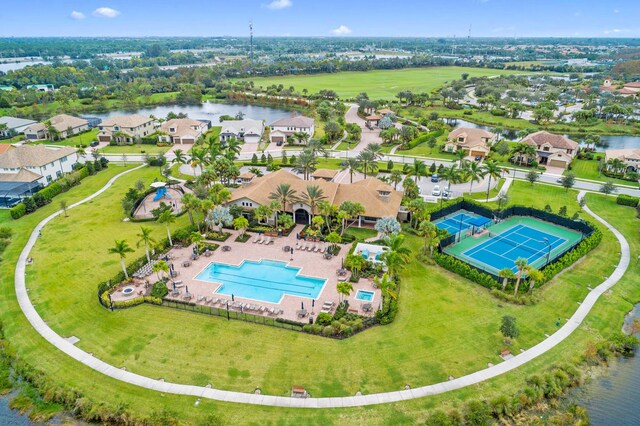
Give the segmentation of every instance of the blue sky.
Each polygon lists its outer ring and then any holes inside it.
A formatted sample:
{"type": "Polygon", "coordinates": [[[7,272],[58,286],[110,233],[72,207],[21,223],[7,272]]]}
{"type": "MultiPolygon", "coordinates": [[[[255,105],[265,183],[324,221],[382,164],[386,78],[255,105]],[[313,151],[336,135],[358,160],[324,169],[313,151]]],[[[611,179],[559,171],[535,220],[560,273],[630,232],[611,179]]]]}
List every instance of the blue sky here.
{"type": "Polygon", "coordinates": [[[0,37],[23,36],[199,36],[246,35],[249,20],[253,20],[256,36],[403,36],[436,37],[466,36],[471,23],[473,36],[498,37],[502,36],[607,37],[640,37],[640,0],[410,0],[172,0],[1,0],[1,12],[0,37]]]}

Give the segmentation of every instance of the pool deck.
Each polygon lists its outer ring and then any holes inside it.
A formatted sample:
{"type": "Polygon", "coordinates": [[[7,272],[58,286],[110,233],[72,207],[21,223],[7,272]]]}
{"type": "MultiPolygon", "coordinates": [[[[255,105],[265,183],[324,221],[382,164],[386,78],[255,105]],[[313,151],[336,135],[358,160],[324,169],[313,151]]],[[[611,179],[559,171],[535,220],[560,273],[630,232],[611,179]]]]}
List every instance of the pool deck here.
{"type": "MultiPolygon", "coordinates": [[[[301,268],[299,275],[327,279],[326,283],[320,292],[313,309],[311,299],[285,294],[279,303],[272,303],[238,297],[233,297],[236,302],[255,304],[268,308],[275,308],[284,312],[276,316],[265,313],[266,316],[283,318],[307,323],[309,317],[299,318],[297,313],[301,308],[301,302],[310,315],[312,311],[316,318],[325,301],[334,301],[336,307],[340,299],[335,286],[339,281],[336,271],[341,268],[342,260],[348,252],[350,245],[343,245],[339,254],[328,260],[320,253],[295,250],[293,255],[282,250],[286,246],[296,246],[296,233],[302,229],[301,225],[299,229],[294,229],[288,237],[273,237],[274,242],[268,245],[253,243],[254,235],[245,243],[234,242],[238,232],[231,231],[232,235],[209,257],[201,256],[196,260],[191,260],[192,247],[172,248],[169,253],[178,276],[174,280],[181,283],[179,288],[180,294],[176,296],[169,294],[166,298],[184,301],[187,288],[192,297],[189,301],[198,304],[226,309],[226,301],[232,302],[230,296],[214,293],[220,285],[195,279],[198,274],[212,262],[240,265],[244,260],[253,260],[268,259],[286,262],[288,265],[301,268]],[[222,303],[214,304],[198,301],[199,296],[213,297],[226,300],[222,303]],[[224,245],[231,247],[230,251],[221,251],[224,245]],[[187,268],[182,264],[188,261],[192,263],[187,268]]],[[[354,290],[348,298],[350,309],[356,309],[359,315],[373,316],[381,301],[380,290],[374,288],[370,279],[360,279],[357,283],[353,283],[354,290]],[[372,302],[365,302],[355,299],[358,290],[374,291],[375,295],[372,302]],[[366,314],[362,309],[362,303],[371,303],[373,309],[366,314]]],[[[152,283],[158,280],[154,273],[146,278],[152,283]]],[[[245,311],[248,313],[260,315],[257,311],[245,311]]],[[[331,313],[335,312],[335,306],[331,313]]]]}

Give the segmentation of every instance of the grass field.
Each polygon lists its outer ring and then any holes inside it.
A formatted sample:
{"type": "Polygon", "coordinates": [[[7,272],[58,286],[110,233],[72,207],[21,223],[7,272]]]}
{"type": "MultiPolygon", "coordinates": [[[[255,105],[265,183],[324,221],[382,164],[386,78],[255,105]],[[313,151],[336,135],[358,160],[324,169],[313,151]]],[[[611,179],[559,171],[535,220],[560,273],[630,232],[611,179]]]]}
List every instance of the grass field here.
{"type": "MultiPolygon", "coordinates": [[[[599,173],[598,170],[598,161],[594,160],[585,160],[575,159],[571,164],[572,169],[571,171],[579,178],[587,179],[605,182],[607,181],[611,181],[616,184],[637,187],[638,185],[631,181],[615,178],[610,178],[599,173]]],[[[568,174],[568,170],[563,174],[568,174]]]]}
{"type": "Polygon", "coordinates": [[[170,146],[158,147],[160,146],[145,144],[134,144],[130,145],[113,146],[109,145],[99,150],[100,153],[107,154],[155,154],[164,153],[170,149],[170,146]]]}
{"type": "MultiPolygon", "coordinates": [[[[69,212],[69,218],[57,217],[46,227],[33,252],[34,264],[26,275],[31,297],[39,313],[58,334],[79,336],[78,346],[113,364],[151,377],[250,392],[259,385],[264,393],[286,395],[293,384],[302,384],[315,396],[339,395],[401,389],[407,382],[415,387],[486,367],[487,362],[499,363],[498,352],[503,345],[498,329],[501,315],[516,315],[522,332],[511,350],[530,347],[555,330],[555,320],[570,316],[589,289],[612,271],[619,247],[612,234],[606,231],[601,245],[577,267],[561,274],[541,290],[542,302],[534,306],[514,306],[497,301],[485,290],[439,268],[413,260],[402,274],[402,291],[399,315],[391,325],[374,328],[343,342],[163,308],[144,306],[111,313],[101,308],[95,299],[95,283],[118,272],[118,259],[106,252],[115,238],[127,240],[134,247],[139,224],[123,223],[119,202],[125,190],[141,177],[148,184],[158,170],[145,168],[119,179],[110,190],[91,202],[69,212]]],[[[462,408],[464,400],[510,394],[523,387],[525,375],[542,371],[553,362],[570,362],[583,352],[587,342],[619,330],[624,314],[640,296],[638,269],[632,268],[614,290],[604,295],[582,327],[563,344],[519,369],[482,384],[446,394],[407,402],[362,408],[326,410],[294,410],[236,405],[204,400],[194,408],[195,398],[161,394],[111,380],[74,362],[44,342],[26,322],[17,305],[12,285],[15,260],[33,225],[56,208],[55,202],[11,224],[16,237],[5,253],[6,261],[0,264],[0,317],[5,325],[5,333],[18,355],[49,374],[58,384],[78,390],[112,407],[126,401],[126,410],[147,415],[168,408],[186,422],[201,424],[212,413],[229,423],[294,424],[401,424],[423,422],[432,408],[462,408]]],[[[637,223],[634,209],[618,206],[612,198],[589,194],[589,205],[626,235],[632,247],[632,258],[638,254],[637,223]]],[[[517,183],[509,192],[512,202],[528,206],[548,196],[548,186],[517,183]]],[[[123,169],[113,166],[61,196],[70,203],[95,191],[110,177],[123,169]]],[[[546,199],[556,210],[566,202],[576,211],[575,191],[556,193],[546,199]]],[[[415,255],[423,241],[409,236],[408,243],[415,255]]],[[[151,224],[156,238],[164,237],[163,227],[151,224]]],[[[130,257],[141,256],[143,249],[138,248],[130,257]]],[[[184,216],[176,226],[188,220],[184,216]]]]}
{"type": "Polygon", "coordinates": [[[272,85],[282,84],[286,87],[292,86],[299,91],[306,89],[311,93],[316,93],[320,90],[325,89],[335,90],[341,98],[352,98],[362,92],[366,92],[371,99],[394,99],[396,94],[402,90],[410,90],[414,92],[429,92],[440,87],[447,82],[461,78],[461,74],[466,73],[473,77],[513,74],[520,72],[478,68],[458,67],[433,67],[429,68],[389,70],[380,70],[361,72],[343,72],[331,74],[304,75],[276,77],[253,78],[255,85],[265,87],[272,85]]]}

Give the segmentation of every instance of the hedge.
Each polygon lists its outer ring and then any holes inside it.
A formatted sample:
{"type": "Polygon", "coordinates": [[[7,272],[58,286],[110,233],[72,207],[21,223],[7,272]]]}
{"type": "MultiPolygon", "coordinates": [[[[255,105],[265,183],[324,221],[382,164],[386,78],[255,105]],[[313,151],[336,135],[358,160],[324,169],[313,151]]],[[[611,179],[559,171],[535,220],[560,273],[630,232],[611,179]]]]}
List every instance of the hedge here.
{"type": "Polygon", "coordinates": [[[26,207],[24,203],[20,203],[10,209],[10,213],[11,217],[15,220],[18,219],[26,214],[26,207]]]}
{"type": "Polygon", "coordinates": [[[500,287],[500,283],[488,274],[480,271],[467,263],[447,254],[435,251],[433,255],[434,260],[438,265],[467,279],[481,285],[486,288],[491,289],[500,287]]]}
{"type": "Polygon", "coordinates": [[[639,205],[640,199],[640,198],[623,194],[619,194],[616,200],[617,204],[627,206],[633,207],[637,207],[639,205]]]}

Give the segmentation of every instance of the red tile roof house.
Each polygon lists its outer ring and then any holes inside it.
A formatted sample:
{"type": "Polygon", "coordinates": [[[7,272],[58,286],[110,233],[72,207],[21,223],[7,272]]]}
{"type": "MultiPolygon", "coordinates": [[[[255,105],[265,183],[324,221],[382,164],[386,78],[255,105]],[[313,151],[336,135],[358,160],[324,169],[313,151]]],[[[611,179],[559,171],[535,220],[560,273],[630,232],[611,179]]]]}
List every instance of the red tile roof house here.
{"type": "Polygon", "coordinates": [[[193,145],[199,137],[206,133],[209,128],[209,123],[188,118],[181,118],[179,119],[172,119],[165,122],[161,125],[160,130],[163,133],[159,135],[158,140],[161,142],[169,142],[175,144],[188,144],[193,145]]]}
{"type": "Polygon", "coordinates": [[[540,165],[544,166],[557,167],[567,169],[573,160],[578,151],[579,146],[578,143],[564,136],[554,134],[544,131],[539,131],[534,133],[530,134],[523,138],[522,143],[533,145],[537,151],[537,155],[535,159],[540,165]]]}
{"type": "MultiPolygon", "coordinates": [[[[64,139],[76,134],[89,130],[89,123],[87,120],[77,117],[65,114],[61,114],[52,117],[48,120],[52,127],[56,129],[59,134],[59,139],[64,139]]],[[[24,131],[25,137],[29,140],[34,140],[47,139],[51,137],[49,133],[49,128],[45,122],[33,124],[25,128],[24,131]]]]}

